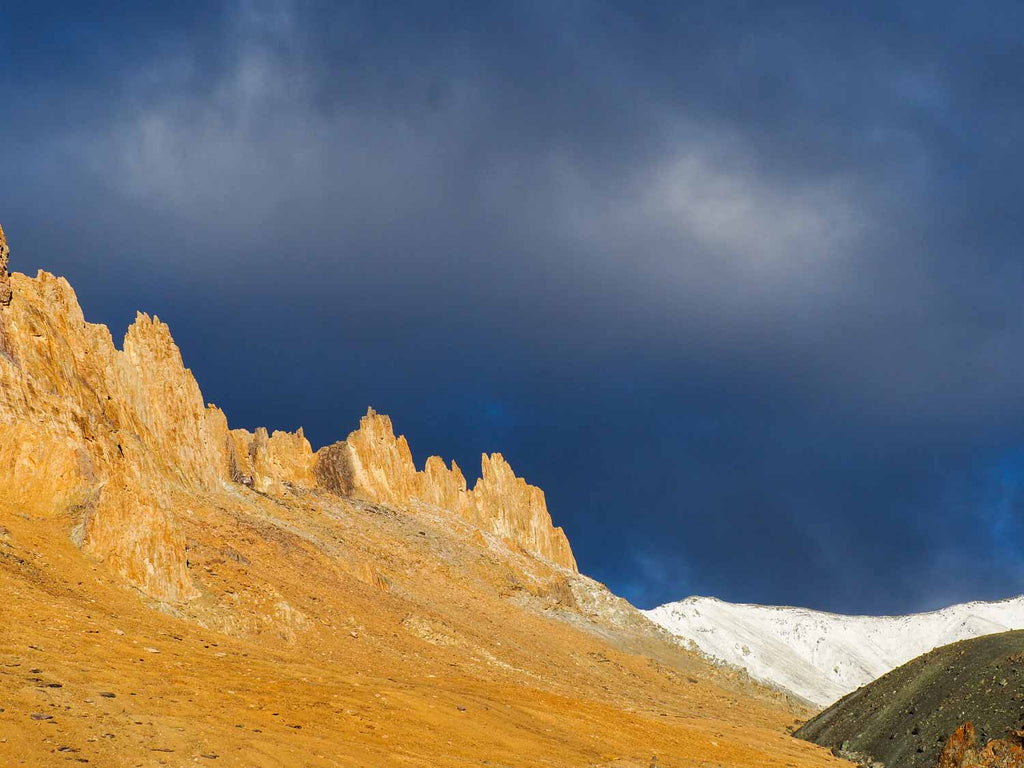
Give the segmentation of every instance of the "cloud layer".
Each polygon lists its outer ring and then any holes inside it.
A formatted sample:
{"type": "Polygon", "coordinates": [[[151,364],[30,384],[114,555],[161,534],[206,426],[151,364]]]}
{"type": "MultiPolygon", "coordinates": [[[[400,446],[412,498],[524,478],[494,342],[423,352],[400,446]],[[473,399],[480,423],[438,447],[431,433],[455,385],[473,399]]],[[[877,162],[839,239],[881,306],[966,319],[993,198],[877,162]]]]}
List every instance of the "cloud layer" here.
{"type": "Polygon", "coordinates": [[[979,11],[928,4],[861,4],[847,14],[794,4],[719,3],[634,7],[624,3],[413,4],[250,2],[99,14],[80,5],[3,11],[0,43],[11,63],[0,75],[0,94],[11,109],[0,127],[0,210],[20,270],[44,267],[70,276],[91,318],[122,328],[138,305],[168,320],[206,392],[239,424],[299,425],[321,443],[344,435],[368,403],[391,413],[420,455],[438,452],[472,466],[479,451],[501,450],[547,494],[584,567],[644,605],[698,592],[751,601],[799,603],[840,610],[908,610],[1024,590],[1016,519],[1024,382],[1019,154],[1014,146],[1024,124],[1020,9],[1009,3],[979,11]]]}

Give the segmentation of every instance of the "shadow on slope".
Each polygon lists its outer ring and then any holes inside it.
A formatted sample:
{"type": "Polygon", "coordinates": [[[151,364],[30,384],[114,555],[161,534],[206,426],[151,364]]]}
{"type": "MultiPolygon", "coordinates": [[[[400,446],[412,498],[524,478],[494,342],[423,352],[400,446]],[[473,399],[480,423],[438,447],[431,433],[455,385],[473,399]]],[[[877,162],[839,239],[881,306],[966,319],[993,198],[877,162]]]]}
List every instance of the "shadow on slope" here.
{"type": "Polygon", "coordinates": [[[888,768],[934,768],[950,735],[966,721],[974,722],[981,744],[1024,726],[1024,631],[1014,631],[954,643],[925,654],[848,695],[800,728],[795,735],[854,759],[869,758],[883,763],[888,768]]]}

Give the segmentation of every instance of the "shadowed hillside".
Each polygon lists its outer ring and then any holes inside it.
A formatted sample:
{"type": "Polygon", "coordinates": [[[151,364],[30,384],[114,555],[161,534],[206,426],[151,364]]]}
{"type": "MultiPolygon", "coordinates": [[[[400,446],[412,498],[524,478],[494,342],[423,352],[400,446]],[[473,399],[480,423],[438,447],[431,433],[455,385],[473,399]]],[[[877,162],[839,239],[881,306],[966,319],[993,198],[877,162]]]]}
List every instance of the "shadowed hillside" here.
{"type": "Polygon", "coordinates": [[[868,756],[890,768],[935,768],[944,745],[952,734],[967,721],[972,721],[982,744],[1024,727],[1024,631],[1015,631],[963,641],[937,649],[914,660],[850,694],[799,729],[796,736],[852,756],[868,756]]]}

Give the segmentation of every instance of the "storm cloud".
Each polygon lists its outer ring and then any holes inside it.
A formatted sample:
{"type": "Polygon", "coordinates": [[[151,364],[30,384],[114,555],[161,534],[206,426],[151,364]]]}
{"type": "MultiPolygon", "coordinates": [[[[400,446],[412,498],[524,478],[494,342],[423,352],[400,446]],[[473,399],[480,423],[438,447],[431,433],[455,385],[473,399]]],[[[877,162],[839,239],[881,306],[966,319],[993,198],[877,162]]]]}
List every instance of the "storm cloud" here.
{"type": "Polygon", "coordinates": [[[204,391],[238,425],[304,429],[316,444],[344,437],[368,404],[391,415],[420,460],[435,452],[474,469],[481,451],[502,450],[519,473],[545,489],[556,522],[565,526],[582,568],[645,607],[692,593],[851,611],[903,611],[1024,592],[1018,489],[1024,458],[1024,260],[1020,258],[1024,52],[1020,6],[868,3],[826,9],[818,4],[544,2],[423,4],[249,2],[152,8],[32,3],[0,10],[1,215],[19,272],[43,268],[69,276],[90,319],[121,331],[139,308],[166,319],[204,391]]]}

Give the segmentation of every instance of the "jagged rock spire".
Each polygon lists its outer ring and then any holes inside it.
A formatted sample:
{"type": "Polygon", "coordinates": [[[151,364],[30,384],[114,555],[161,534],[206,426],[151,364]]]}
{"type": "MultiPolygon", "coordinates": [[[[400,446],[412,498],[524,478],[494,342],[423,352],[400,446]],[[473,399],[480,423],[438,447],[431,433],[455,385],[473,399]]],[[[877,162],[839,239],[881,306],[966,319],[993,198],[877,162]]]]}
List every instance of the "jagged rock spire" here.
{"type": "MultiPolygon", "coordinates": [[[[19,300],[0,312],[0,495],[8,504],[77,515],[80,523],[74,539],[87,554],[103,561],[124,580],[152,598],[169,604],[184,603],[199,594],[190,574],[186,539],[174,512],[176,495],[182,492],[217,493],[231,480],[265,494],[305,493],[317,488],[409,511],[426,507],[450,513],[517,548],[575,571],[576,565],[564,533],[552,525],[541,491],[517,477],[497,454],[485,460],[484,477],[471,493],[458,466],[432,458],[423,472],[417,472],[405,437],[395,436],[390,418],[370,410],[347,440],[314,453],[303,433],[230,430],[224,413],[205,404],[199,386],[187,368],[166,324],[140,312],[118,351],[107,327],[87,323],[72,288],[66,280],[42,271],[35,278],[13,275],[19,300]]],[[[6,277],[6,246],[1,273],[6,277]]]]}
{"type": "Polygon", "coordinates": [[[316,456],[314,473],[320,486],[345,495],[352,495],[399,509],[409,509],[424,504],[454,513],[480,529],[492,533],[516,547],[576,571],[577,566],[564,530],[553,526],[543,492],[516,475],[501,454],[482,455],[482,475],[471,491],[459,466],[453,462],[450,470],[441,457],[429,457],[423,470],[417,472],[406,437],[395,435],[390,418],[369,407],[359,426],[346,440],[321,449],[316,456]]]}
{"type": "Polygon", "coordinates": [[[9,250],[3,230],[2,226],[0,226],[0,306],[7,306],[11,303],[12,295],[8,270],[9,250]]]}

